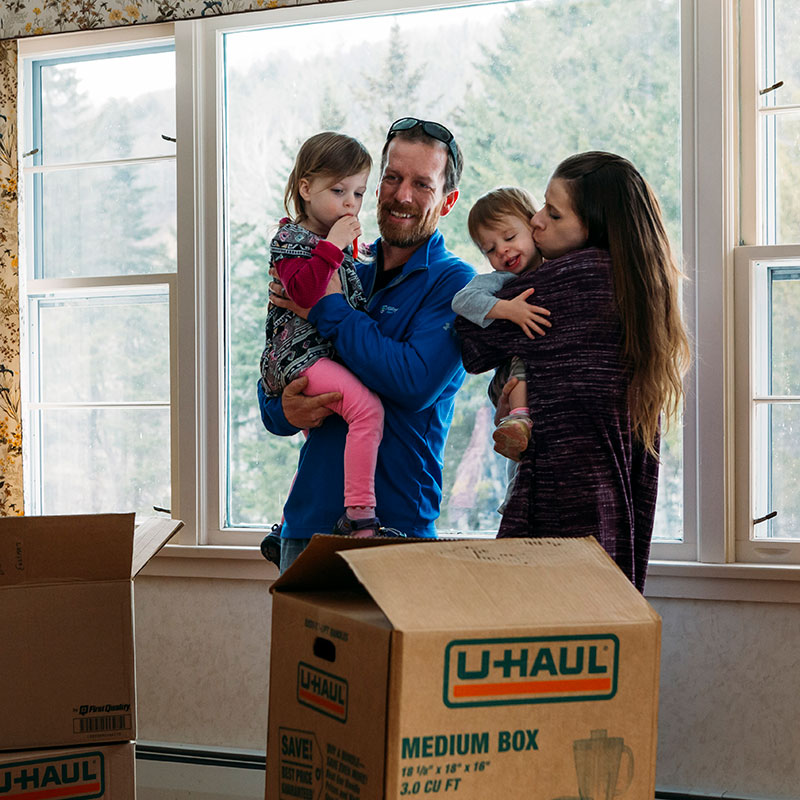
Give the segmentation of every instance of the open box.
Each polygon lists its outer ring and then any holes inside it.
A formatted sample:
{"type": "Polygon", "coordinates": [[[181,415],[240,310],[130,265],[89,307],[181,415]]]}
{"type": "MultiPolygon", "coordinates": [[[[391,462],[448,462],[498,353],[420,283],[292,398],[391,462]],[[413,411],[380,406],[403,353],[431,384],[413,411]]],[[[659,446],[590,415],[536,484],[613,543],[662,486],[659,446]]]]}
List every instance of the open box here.
{"type": "Polygon", "coordinates": [[[177,520],[151,518],[135,528],[133,514],[0,518],[0,747],[0,751],[76,745],[100,741],[127,741],[135,738],[136,732],[132,579],[183,524],[177,520]]]}
{"type": "Polygon", "coordinates": [[[460,800],[571,800],[652,797],[654,792],[660,643],[660,619],[594,539],[522,539],[413,542],[318,537],[274,585],[266,789],[266,800],[370,800],[442,795],[460,800]]]}

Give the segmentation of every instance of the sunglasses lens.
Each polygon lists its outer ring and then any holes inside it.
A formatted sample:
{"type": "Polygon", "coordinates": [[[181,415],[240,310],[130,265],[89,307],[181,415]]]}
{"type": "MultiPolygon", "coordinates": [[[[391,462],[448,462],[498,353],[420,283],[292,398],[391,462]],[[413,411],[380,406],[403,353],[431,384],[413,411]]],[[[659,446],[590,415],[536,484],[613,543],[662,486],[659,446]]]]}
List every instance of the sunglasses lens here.
{"type": "Polygon", "coordinates": [[[403,130],[409,130],[415,127],[421,123],[421,120],[408,117],[396,120],[391,126],[389,130],[390,133],[403,130]]]}
{"type": "Polygon", "coordinates": [[[423,126],[424,131],[445,144],[454,138],[450,131],[440,124],[431,122],[426,122],[423,126]]]}

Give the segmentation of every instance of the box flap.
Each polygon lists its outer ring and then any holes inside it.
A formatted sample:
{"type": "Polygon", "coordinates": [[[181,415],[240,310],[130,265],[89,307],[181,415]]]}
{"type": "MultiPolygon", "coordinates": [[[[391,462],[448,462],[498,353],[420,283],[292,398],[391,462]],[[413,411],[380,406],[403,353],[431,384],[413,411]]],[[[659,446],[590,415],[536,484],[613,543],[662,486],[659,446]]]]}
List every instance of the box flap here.
{"type": "Polygon", "coordinates": [[[0,586],[98,580],[129,579],[133,548],[134,513],[118,514],[11,517],[0,518],[0,586]]]}
{"type": "Polygon", "coordinates": [[[135,577],[148,562],[169,540],[184,525],[181,520],[154,517],[145,520],[135,528],[132,560],[130,576],[135,577]]]}
{"type": "Polygon", "coordinates": [[[506,626],[584,624],[619,622],[639,622],[658,618],[656,614],[593,537],[556,539],[532,538],[489,540],[443,541],[397,548],[375,548],[341,551],[340,555],[397,629],[407,631],[431,629],[497,628],[498,619],[506,626]]]}
{"type": "Polygon", "coordinates": [[[339,551],[397,544],[418,543],[425,540],[396,538],[355,538],[325,534],[313,536],[308,546],[293,564],[271,586],[270,591],[297,591],[306,589],[323,591],[330,590],[359,588],[360,584],[346,563],[335,555],[339,551]]]}

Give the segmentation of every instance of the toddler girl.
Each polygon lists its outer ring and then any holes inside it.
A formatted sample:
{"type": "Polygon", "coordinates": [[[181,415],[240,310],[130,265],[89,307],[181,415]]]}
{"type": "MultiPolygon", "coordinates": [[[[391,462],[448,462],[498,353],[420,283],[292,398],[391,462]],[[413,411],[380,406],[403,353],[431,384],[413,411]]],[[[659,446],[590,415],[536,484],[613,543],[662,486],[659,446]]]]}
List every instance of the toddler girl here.
{"type": "MultiPolygon", "coordinates": [[[[323,132],[311,137],[300,148],[285,191],[284,205],[291,218],[283,218],[270,246],[270,267],[276,272],[288,296],[299,308],[311,308],[323,295],[333,274],[338,273],[345,299],[353,307],[364,311],[367,305],[354,266],[353,241],[362,234],[358,218],[372,161],[364,146],[354,138],[334,132],[323,132]]],[[[312,324],[289,310],[270,305],[266,322],[266,346],[261,358],[262,383],[267,395],[280,395],[288,383],[302,375],[309,380],[304,392],[312,396],[336,391],[342,398],[328,406],[349,424],[344,451],[344,513],[333,527],[333,533],[360,537],[377,535],[381,525],[375,514],[374,472],[383,430],[383,408],[380,400],[338,361],[332,344],[321,337],[312,324]]]]}

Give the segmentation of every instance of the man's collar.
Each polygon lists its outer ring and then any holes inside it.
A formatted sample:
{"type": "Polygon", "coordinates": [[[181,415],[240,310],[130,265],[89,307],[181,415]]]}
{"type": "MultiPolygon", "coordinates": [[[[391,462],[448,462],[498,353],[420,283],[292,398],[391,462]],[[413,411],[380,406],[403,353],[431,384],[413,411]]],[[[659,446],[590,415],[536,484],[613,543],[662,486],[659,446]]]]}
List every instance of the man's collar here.
{"type": "MultiPolygon", "coordinates": [[[[404,271],[410,267],[415,269],[424,268],[428,269],[430,258],[431,248],[440,244],[443,239],[442,233],[438,229],[422,244],[414,250],[406,261],[402,266],[404,271]]],[[[382,271],[384,268],[384,259],[382,241],[380,238],[376,240],[376,252],[377,256],[376,261],[377,270],[382,271]]]]}

